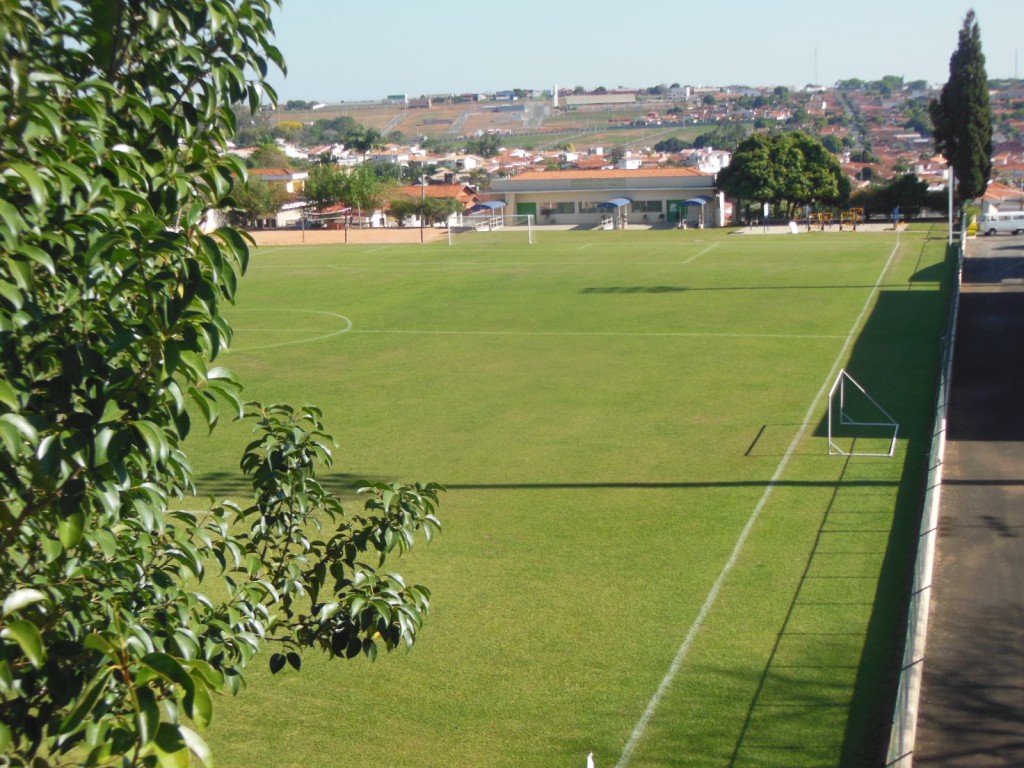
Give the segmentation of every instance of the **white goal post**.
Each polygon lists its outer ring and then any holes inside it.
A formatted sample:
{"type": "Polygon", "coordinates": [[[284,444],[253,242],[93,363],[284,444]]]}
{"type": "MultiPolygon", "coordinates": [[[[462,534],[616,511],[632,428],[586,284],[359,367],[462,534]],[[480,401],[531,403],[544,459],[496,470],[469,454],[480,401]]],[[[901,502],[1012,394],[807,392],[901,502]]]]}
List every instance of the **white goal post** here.
{"type": "Polygon", "coordinates": [[[885,410],[844,368],[839,373],[830,391],[828,403],[828,450],[830,455],[878,457],[893,457],[896,447],[899,425],[885,410]],[[858,441],[867,446],[864,450],[857,449],[858,441]]]}
{"type": "Polygon", "coordinates": [[[488,233],[501,232],[506,232],[511,229],[525,233],[528,244],[532,245],[534,241],[534,218],[532,214],[518,215],[487,213],[465,214],[462,218],[461,226],[449,227],[449,244],[451,244],[452,236],[468,232],[488,233]]]}

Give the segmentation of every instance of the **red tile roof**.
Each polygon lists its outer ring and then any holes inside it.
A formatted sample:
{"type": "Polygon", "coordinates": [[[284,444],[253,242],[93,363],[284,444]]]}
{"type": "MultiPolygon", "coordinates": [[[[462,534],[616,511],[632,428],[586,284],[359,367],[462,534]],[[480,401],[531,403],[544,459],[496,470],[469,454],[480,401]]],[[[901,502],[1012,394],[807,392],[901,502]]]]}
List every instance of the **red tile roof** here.
{"type": "Polygon", "coordinates": [[[712,174],[704,174],[692,168],[662,168],[652,169],[645,168],[636,170],[592,170],[548,171],[530,171],[519,174],[516,178],[517,181],[531,181],[547,179],[579,180],[584,179],[635,178],[675,177],[686,176],[708,176],[712,174]]]}

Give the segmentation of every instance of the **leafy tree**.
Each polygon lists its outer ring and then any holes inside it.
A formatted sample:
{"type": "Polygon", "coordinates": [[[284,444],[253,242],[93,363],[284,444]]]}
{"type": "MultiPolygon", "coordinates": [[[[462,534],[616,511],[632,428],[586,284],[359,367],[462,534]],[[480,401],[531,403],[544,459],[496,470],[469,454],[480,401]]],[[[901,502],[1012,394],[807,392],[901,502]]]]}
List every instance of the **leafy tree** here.
{"type": "Polygon", "coordinates": [[[755,134],[743,141],[734,153],[731,164],[718,175],[718,185],[729,197],[746,202],[769,202],[775,204],[787,204],[789,216],[797,206],[815,203],[842,203],[849,197],[850,185],[836,159],[816,138],[801,132],[773,134],[755,134]]]}
{"type": "Polygon", "coordinates": [[[257,176],[251,176],[244,182],[236,178],[232,185],[231,202],[232,200],[231,219],[234,224],[249,227],[256,220],[275,214],[288,199],[288,195],[281,187],[273,186],[257,176]]]}
{"type": "Polygon", "coordinates": [[[0,138],[0,704],[0,762],[9,766],[187,766],[192,758],[209,765],[209,751],[196,731],[209,723],[215,693],[239,689],[244,667],[268,640],[282,651],[270,656],[271,669],[299,665],[305,648],[345,657],[414,642],[430,592],[378,571],[385,558],[408,549],[417,530],[432,536],[438,487],[365,485],[364,514],[349,516],[316,479],[317,465],[330,462],[330,439],[315,408],[243,405],[237,380],[213,362],[232,337],[220,309],[233,299],[249,255],[245,236],[229,228],[206,233],[206,212],[228,204],[234,178],[244,178],[245,168],[224,150],[236,126],[230,105],[246,99],[254,113],[271,89],[263,79],[270,63],[284,64],[273,45],[270,0],[94,0],[87,2],[0,3],[0,102],[6,122],[0,138]],[[195,421],[212,429],[222,415],[251,417],[257,435],[243,452],[242,469],[252,484],[252,500],[196,514],[172,510],[171,500],[192,492],[194,478],[181,444],[195,421]]]}
{"type": "Polygon", "coordinates": [[[729,166],[723,169],[718,176],[718,186],[730,197],[741,202],[772,202],[778,198],[776,171],[771,154],[772,136],[758,133],[749,137],[740,144],[733,156],[729,166]]]}
{"type": "Polygon", "coordinates": [[[950,78],[942,88],[939,99],[930,101],[930,112],[933,124],[936,150],[945,157],[952,167],[956,177],[956,194],[959,201],[979,197],[984,193],[991,175],[992,123],[984,55],[982,51],[979,26],[972,9],[967,15],[959,34],[959,45],[950,60],[950,78]]]}
{"type": "Polygon", "coordinates": [[[315,208],[319,210],[338,203],[344,199],[346,187],[346,172],[333,163],[319,163],[310,170],[304,186],[304,195],[307,201],[315,208]]]}
{"type": "Polygon", "coordinates": [[[372,211],[383,208],[394,196],[398,187],[397,182],[391,179],[385,179],[377,175],[372,168],[364,164],[344,175],[344,183],[340,198],[358,210],[360,216],[365,211],[372,211]]]}
{"type": "Polygon", "coordinates": [[[389,212],[397,221],[399,226],[405,226],[406,221],[414,216],[418,216],[422,210],[421,200],[406,196],[399,196],[392,200],[389,207],[389,212]]]}
{"type": "Polygon", "coordinates": [[[493,157],[499,154],[501,147],[501,140],[497,135],[491,134],[485,134],[480,136],[472,137],[466,140],[466,150],[468,153],[478,155],[482,157],[493,157]]]}
{"type": "Polygon", "coordinates": [[[748,134],[745,126],[737,123],[716,126],[713,130],[697,136],[692,145],[697,148],[712,147],[728,150],[735,150],[748,134]]]}
{"type": "Polygon", "coordinates": [[[867,217],[878,216],[889,218],[895,208],[899,207],[903,216],[909,218],[919,215],[922,209],[935,207],[941,210],[946,204],[941,192],[937,201],[929,191],[927,182],[920,180],[912,173],[897,177],[887,184],[874,184],[856,191],[852,197],[852,203],[858,207],[864,208],[867,217]]]}
{"type": "Polygon", "coordinates": [[[827,149],[834,154],[838,154],[842,152],[844,148],[843,145],[842,140],[834,134],[830,134],[822,139],[822,142],[826,149],[827,149]]]}
{"type": "Polygon", "coordinates": [[[316,120],[312,126],[307,126],[302,141],[308,144],[333,144],[342,142],[343,136],[359,128],[358,123],[349,115],[335,118],[316,120]]]}
{"type": "Polygon", "coordinates": [[[653,148],[656,152],[673,153],[677,153],[692,146],[688,143],[676,137],[671,137],[655,144],[653,148]]]}
{"type": "Polygon", "coordinates": [[[445,224],[451,215],[458,213],[464,210],[463,204],[455,198],[451,197],[434,197],[423,200],[423,214],[426,221],[432,224],[445,224]]]}
{"type": "Polygon", "coordinates": [[[343,143],[347,146],[362,154],[364,160],[369,153],[383,145],[384,141],[384,137],[377,129],[361,127],[353,130],[345,135],[342,139],[343,143]]]}
{"type": "Polygon", "coordinates": [[[252,111],[248,104],[240,103],[232,107],[235,122],[237,129],[233,138],[236,145],[242,147],[251,147],[271,143],[273,139],[268,112],[261,110],[252,111]]]}
{"type": "Polygon", "coordinates": [[[293,169],[297,164],[295,160],[289,156],[279,147],[275,144],[269,143],[261,146],[251,153],[246,162],[248,168],[282,168],[293,169]]]}
{"type": "Polygon", "coordinates": [[[863,89],[865,85],[865,81],[857,78],[851,78],[853,79],[841,80],[836,83],[837,89],[845,91],[854,91],[863,89]]]}

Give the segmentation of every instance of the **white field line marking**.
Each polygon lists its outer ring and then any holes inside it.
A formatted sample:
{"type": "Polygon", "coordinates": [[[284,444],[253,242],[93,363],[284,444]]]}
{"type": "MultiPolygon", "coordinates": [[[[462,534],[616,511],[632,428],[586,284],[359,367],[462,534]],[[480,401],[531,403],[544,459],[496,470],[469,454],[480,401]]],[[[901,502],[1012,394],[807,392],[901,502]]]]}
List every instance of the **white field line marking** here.
{"type": "Polygon", "coordinates": [[[839,334],[831,335],[817,334],[749,333],[679,332],[571,331],[513,331],[499,330],[493,331],[475,330],[408,330],[362,329],[353,328],[350,332],[354,334],[434,335],[519,336],[592,336],[637,337],[753,338],[806,339],[827,339],[832,340],[845,338],[839,334]]]}
{"type": "Polygon", "coordinates": [[[249,269],[322,269],[347,270],[381,270],[398,268],[403,269],[415,268],[444,269],[470,267],[480,269],[498,269],[510,267],[586,267],[677,266],[686,265],[718,244],[714,244],[695,255],[682,260],[645,261],[627,260],[610,262],[604,261],[519,261],[515,262],[461,261],[437,262],[384,262],[362,263],[304,263],[258,264],[250,265],[249,269]]]}
{"type": "Polygon", "coordinates": [[[259,350],[269,349],[292,345],[310,343],[334,337],[351,331],[353,326],[352,321],[346,316],[331,312],[317,310],[295,309],[276,309],[272,310],[260,309],[233,309],[225,311],[226,314],[245,312],[256,312],[265,313],[269,311],[274,312],[306,313],[317,315],[324,315],[344,321],[344,327],[318,336],[270,344],[239,348],[231,347],[226,352],[246,353],[259,350]]]}
{"type": "Polygon", "coordinates": [[[708,252],[714,248],[719,244],[713,243],[706,248],[696,254],[685,260],[679,263],[686,264],[692,261],[708,252]]]}
{"type": "Polygon", "coordinates": [[[897,232],[897,242],[854,323],[824,382],[810,405],[800,427],[780,461],[765,490],[740,534],[730,556],[708,594],[696,618],[690,627],[667,672],[637,723],[615,768],[628,768],[634,751],[642,738],[660,703],[670,688],[707,616],[712,608],[725,581],[737,562],[750,532],[770,498],[786,467],[807,432],[814,414],[842,364],[859,329],[900,246],[899,237],[897,232]]]}

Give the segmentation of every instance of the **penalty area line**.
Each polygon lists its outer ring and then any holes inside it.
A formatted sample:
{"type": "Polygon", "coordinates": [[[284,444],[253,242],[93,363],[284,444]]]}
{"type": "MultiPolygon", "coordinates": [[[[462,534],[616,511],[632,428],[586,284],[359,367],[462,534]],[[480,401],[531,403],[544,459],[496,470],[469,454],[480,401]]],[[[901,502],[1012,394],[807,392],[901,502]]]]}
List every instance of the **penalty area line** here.
{"type": "Polygon", "coordinates": [[[897,241],[856,319],[824,382],[812,401],[798,431],[787,448],[769,482],[741,532],[728,560],[721,570],[677,652],[668,670],[635,726],[615,768],[628,768],[635,750],[643,737],[661,702],[671,686],[707,617],[715,603],[723,585],[738,561],[747,540],[762,511],[769,501],[785,470],[812,423],[813,417],[847,355],[855,337],[863,322],[900,247],[899,236],[897,232],[897,241]]]}

